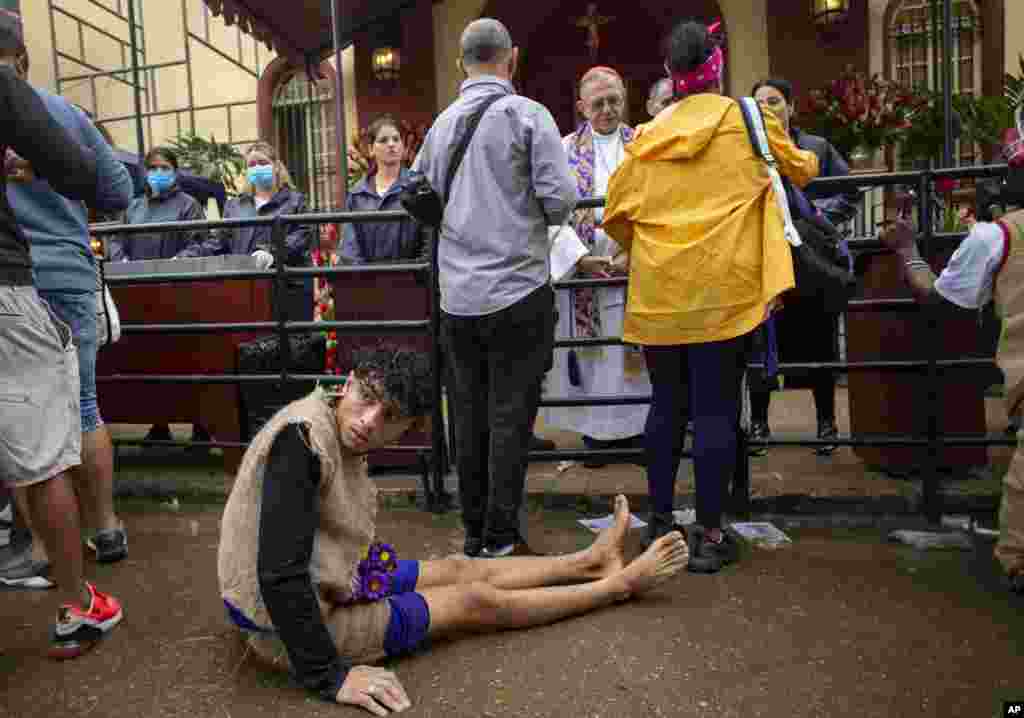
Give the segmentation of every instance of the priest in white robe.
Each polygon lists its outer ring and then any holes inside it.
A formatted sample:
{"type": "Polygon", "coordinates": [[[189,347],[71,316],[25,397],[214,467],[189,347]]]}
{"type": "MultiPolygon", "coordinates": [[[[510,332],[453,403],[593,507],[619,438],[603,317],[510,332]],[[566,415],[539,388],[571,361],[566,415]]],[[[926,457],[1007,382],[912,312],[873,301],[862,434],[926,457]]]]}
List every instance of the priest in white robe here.
{"type": "MultiPolygon", "coordinates": [[[[577,131],[563,139],[581,199],[605,195],[609,179],[624,158],[626,145],[633,137],[633,129],[622,122],[626,106],[625,88],[621,76],[609,67],[595,67],[587,72],[580,81],[578,108],[586,120],[577,131]]],[[[622,346],[556,348],[553,366],[545,383],[545,395],[549,397],[609,397],[635,394],[650,395],[651,387],[642,354],[638,347],[622,346]]],[[[581,433],[588,448],[640,448],[649,406],[643,404],[612,406],[544,407],[542,417],[546,426],[581,433]]],[[[626,300],[626,287],[560,289],[557,294],[558,321],[556,339],[621,336],[626,300]]],[[[577,210],[570,223],[590,252],[578,262],[570,278],[609,276],[620,271],[611,263],[621,248],[599,228],[604,210],[600,209],[577,210]]],[[[588,462],[586,466],[600,466],[598,462],[588,462]]]]}

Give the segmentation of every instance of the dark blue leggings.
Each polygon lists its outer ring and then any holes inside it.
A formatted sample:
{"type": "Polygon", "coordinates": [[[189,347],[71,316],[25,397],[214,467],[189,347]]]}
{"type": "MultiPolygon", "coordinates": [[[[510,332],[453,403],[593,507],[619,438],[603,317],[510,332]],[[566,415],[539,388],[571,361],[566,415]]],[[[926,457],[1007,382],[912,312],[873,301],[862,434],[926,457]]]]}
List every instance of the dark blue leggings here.
{"type": "Polygon", "coordinates": [[[694,453],[697,523],[706,528],[720,528],[726,490],[736,468],[743,372],[748,359],[750,334],[730,340],[687,345],[645,346],[644,351],[652,385],[652,401],[645,429],[645,442],[649,491],[653,511],[665,513],[672,512],[675,481],[682,455],[685,425],[691,414],[694,422],[694,453]]]}

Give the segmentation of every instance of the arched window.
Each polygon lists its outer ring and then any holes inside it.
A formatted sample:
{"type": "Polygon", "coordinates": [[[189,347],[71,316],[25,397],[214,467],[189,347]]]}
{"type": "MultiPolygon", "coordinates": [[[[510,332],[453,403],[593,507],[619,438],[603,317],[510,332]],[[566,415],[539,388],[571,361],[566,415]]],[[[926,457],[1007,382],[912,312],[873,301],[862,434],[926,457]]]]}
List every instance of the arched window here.
{"type": "Polygon", "coordinates": [[[297,71],[278,86],[273,99],[273,118],[279,152],[299,190],[305,193],[309,207],[313,210],[336,209],[336,153],[335,114],[333,110],[333,91],[328,82],[312,83],[303,71],[297,71]]]}
{"type": "MultiPolygon", "coordinates": [[[[944,21],[943,2],[939,0],[900,0],[891,11],[888,35],[891,79],[904,86],[916,89],[941,91],[943,84],[943,43],[944,21]]],[[[952,89],[955,94],[968,94],[977,95],[981,94],[982,29],[979,10],[974,0],[952,0],[952,17],[953,41],[951,50],[953,65],[952,89]]],[[[961,164],[973,164],[979,155],[977,147],[964,143],[957,143],[957,155],[961,164]]]]}

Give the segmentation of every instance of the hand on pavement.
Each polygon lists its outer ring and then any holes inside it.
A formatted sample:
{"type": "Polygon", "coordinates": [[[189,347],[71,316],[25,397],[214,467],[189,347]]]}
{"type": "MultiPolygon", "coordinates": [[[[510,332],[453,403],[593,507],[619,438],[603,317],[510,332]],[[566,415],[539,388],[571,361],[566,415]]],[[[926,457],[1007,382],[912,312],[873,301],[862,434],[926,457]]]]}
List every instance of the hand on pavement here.
{"type": "Polygon", "coordinates": [[[402,712],[411,707],[411,702],[396,675],[392,672],[382,668],[371,666],[355,666],[349,672],[336,698],[338,703],[360,706],[378,716],[386,716],[393,712],[402,712]]]}

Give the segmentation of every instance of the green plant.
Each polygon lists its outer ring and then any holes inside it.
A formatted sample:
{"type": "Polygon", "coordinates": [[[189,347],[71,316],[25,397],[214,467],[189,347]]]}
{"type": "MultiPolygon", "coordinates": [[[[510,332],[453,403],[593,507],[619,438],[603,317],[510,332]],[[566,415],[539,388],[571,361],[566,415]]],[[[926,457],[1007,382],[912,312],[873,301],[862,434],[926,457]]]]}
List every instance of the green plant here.
{"type": "Polygon", "coordinates": [[[231,195],[237,192],[235,182],[244,171],[245,161],[240,151],[233,144],[218,142],[212,134],[208,140],[188,130],[166,144],[178,154],[180,166],[211,181],[222,184],[231,195]]]}
{"type": "MultiPolygon", "coordinates": [[[[952,96],[952,106],[956,116],[954,124],[959,125],[960,141],[979,145],[986,147],[1000,143],[1003,131],[1012,124],[1012,114],[1007,97],[981,97],[966,94],[952,96]]],[[[926,161],[937,160],[943,155],[945,134],[943,95],[939,92],[928,91],[919,93],[925,100],[914,114],[909,125],[902,133],[899,139],[901,157],[906,161],[926,161]]]]}
{"type": "Polygon", "coordinates": [[[957,109],[961,116],[962,124],[962,133],[961,140],[985,146],[1000,144],[1003,132],[1013,124],[1013,107],[1006,96],[988,96],[976,97],[966,96],[970,99],[962,99],[957,109]]]}

